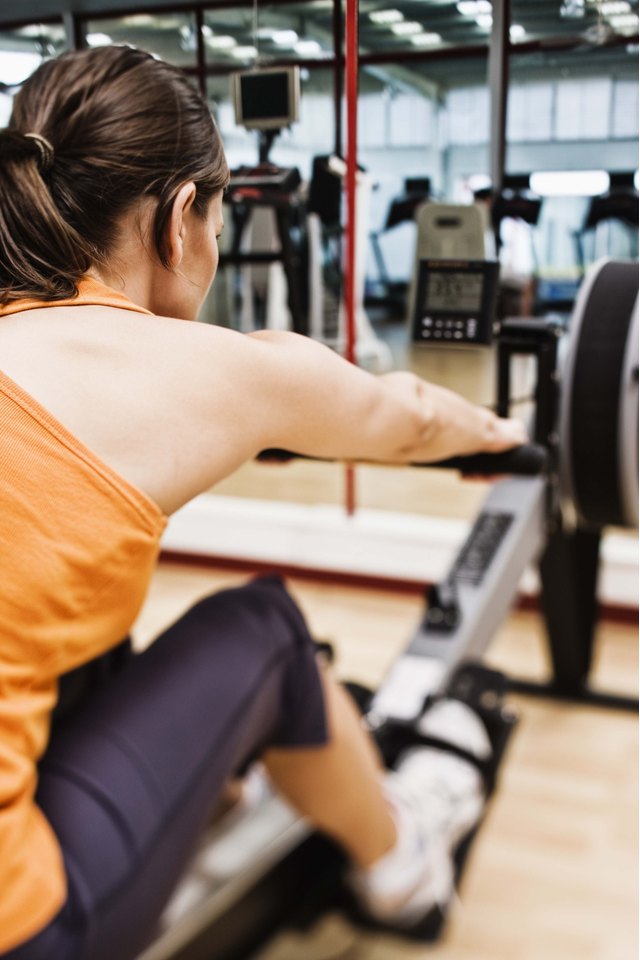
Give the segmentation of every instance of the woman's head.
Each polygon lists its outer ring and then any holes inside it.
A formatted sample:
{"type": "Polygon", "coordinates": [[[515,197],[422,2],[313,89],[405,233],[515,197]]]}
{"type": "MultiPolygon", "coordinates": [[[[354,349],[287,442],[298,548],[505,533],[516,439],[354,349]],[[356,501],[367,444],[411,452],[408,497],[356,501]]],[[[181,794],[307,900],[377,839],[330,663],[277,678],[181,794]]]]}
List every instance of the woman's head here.
{"type": "Polygon", "coordinates": [[[218,132],[205,101],[180,71],[135,48],[112,46],[65,54],[40,66],[16,97],[8,129],[0,131],[0,303],[27,296],[45,300],[63,299],[75,295],[77,280],[90,269],[106,265],[118,241],[123,218],[143,203],[151,210],[149,222],[151,254],[169,271],[172,265],[166,239],[176,198],[186,183],[196,184],[190,208],[194,216],[206,220],[210,200],[228,183],[228,170],[218,132]]]}

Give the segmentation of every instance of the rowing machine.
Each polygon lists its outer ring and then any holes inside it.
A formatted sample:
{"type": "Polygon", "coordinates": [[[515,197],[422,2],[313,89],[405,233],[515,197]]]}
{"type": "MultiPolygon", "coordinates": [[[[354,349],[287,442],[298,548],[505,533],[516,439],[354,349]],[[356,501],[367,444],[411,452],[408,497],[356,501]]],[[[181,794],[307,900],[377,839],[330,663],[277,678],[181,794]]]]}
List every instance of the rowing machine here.
{"type": "MultiPolygon", "coordinates": [[[[530,353],[537,359],[536,413],[532,431],[535,444],[501,455],[458,459],[437,465],[473,473],[512,474],[493,485],[474,526],[443,581],[430,590],[427,609],[411,641],[375,694],[358,691],[361,707],[389,765],[407,744],[421,740],[420,718],[430,699],[444,694],[468,701],[485,721],[494,754],[484,773],[489,797],[515,720],[504,704],[506,689],[515,685],[476,664],[511,605],[526,566],[539,564],[543,612],[548,629],[554,670],[553,680],[543,688],[524,685],[525,690],[620,706],[636,706],[635,701],[592,692],[587,685],[596,612],[595,589],[601,531],[604,524],[637,525],[638,349],[638,265],[604,260],[587,276],[576,305],[569,335],[543,321],[504,321],[498,335],[498,403],[501,414],[509,412],[509,364],[513,354],[530,353]]],[[[194,903],[178,917],[173,903],[164,931],[138,960],[246,960],[281,927],[309,923],[329,908],[344,905],[338,896],[342,854],[328,841],[308,829],[278,797],[272,796],[223,836],[207,837],[190,874],[176,896],[185,899],[191,882],[194,903]]],[[[434,913],[423,931],[425,940],[439,935],[445,915],[434,913]]],[[[291,459],[292,454],[270,450],[268,459],[291,459]]],[[[460,870],[468,845],[457,851],[460,870]]]]}

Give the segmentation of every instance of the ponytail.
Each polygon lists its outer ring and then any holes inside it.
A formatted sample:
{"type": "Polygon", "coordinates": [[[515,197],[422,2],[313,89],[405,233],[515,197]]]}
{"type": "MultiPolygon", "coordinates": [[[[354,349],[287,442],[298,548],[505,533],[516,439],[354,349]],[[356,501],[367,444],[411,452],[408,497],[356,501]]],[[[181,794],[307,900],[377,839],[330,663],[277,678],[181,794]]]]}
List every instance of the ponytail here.
{"type": "Polygon", "coordinates": [[[181,71],[139,50],[119,45],[66,53],[41,65],[17,94],[8,128],[0,131],[0,305],[25,297],[51,302],[76,296],[78,281],[94,266],[105,265],[115,244],[122,216],[146,196],[157,200],[151,234],[155,254],[166,269],[171,269],[164,247],[164,234],[172,203],[181,185],[192,180],[197,185],[193,211],[204,219],[212,196],[227,187],[229,172],[218,132],[207,104],[181,71]]]}
{"type": "Polygon", "coordinates": [[[93,253],[75,230],[65,222],[54,203],[45,181],[50,164],[45,161],[41,140],[34,135],[25,135],[10,129],[0,130],[0,304],[39,292],[42,299],[55,300],[73,297],[77,291],[77,282],[88,270],[94,258],[93,253]]]}

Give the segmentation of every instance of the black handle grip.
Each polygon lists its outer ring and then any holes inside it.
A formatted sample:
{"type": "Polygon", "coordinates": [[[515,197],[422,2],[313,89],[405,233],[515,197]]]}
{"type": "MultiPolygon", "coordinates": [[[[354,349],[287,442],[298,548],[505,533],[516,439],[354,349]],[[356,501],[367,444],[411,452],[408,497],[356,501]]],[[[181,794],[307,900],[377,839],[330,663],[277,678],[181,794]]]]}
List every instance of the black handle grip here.
{"type": "MultiPolygon", "coordinates": [[[[535,444],[526,444],[501,453],[491,454],[485,453],[451,458],[443,461],[423,463],[412,463],[411,466],[458,470],[465,474],[490,475],[511,474],[533,476],[543,472],[547,464],[548,454],[545,447],[535,444]]],[[[273,448],[263,451],[256,458],[261,461],[283,463],[296,459],[319,460],[324,459],[294,453],[285,450],[273,448]]]]}
{"type": "Polygon", "coordinates": [[[491,475],[512,474],[517,475],[534,476],[543,472],[547,465],[548,459],[548,451],[544,446],[537,444],[525,444],[507,451],[493,454],[489,453],[483,453],[467,456],[454,457],[446,460],[433,463],[414,464],[420,466],[459,470],[464,474],[491,475]]]}

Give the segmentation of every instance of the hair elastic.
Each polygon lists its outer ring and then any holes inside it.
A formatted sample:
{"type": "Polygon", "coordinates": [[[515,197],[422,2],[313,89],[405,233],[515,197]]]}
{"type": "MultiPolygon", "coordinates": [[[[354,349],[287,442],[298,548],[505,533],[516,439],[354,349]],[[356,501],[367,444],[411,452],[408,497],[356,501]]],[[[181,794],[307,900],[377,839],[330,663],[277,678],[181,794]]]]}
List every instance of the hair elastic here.
{"type": "Polygon", "coordinates": [[[26,133],[24,136],[33,140],[36,144],[39,150],[40,158],[38,165],[42,173],[48,171],[52,166],[54,158],[54,148],[50,141],[41,135],[36,133],[26,133]]]}

